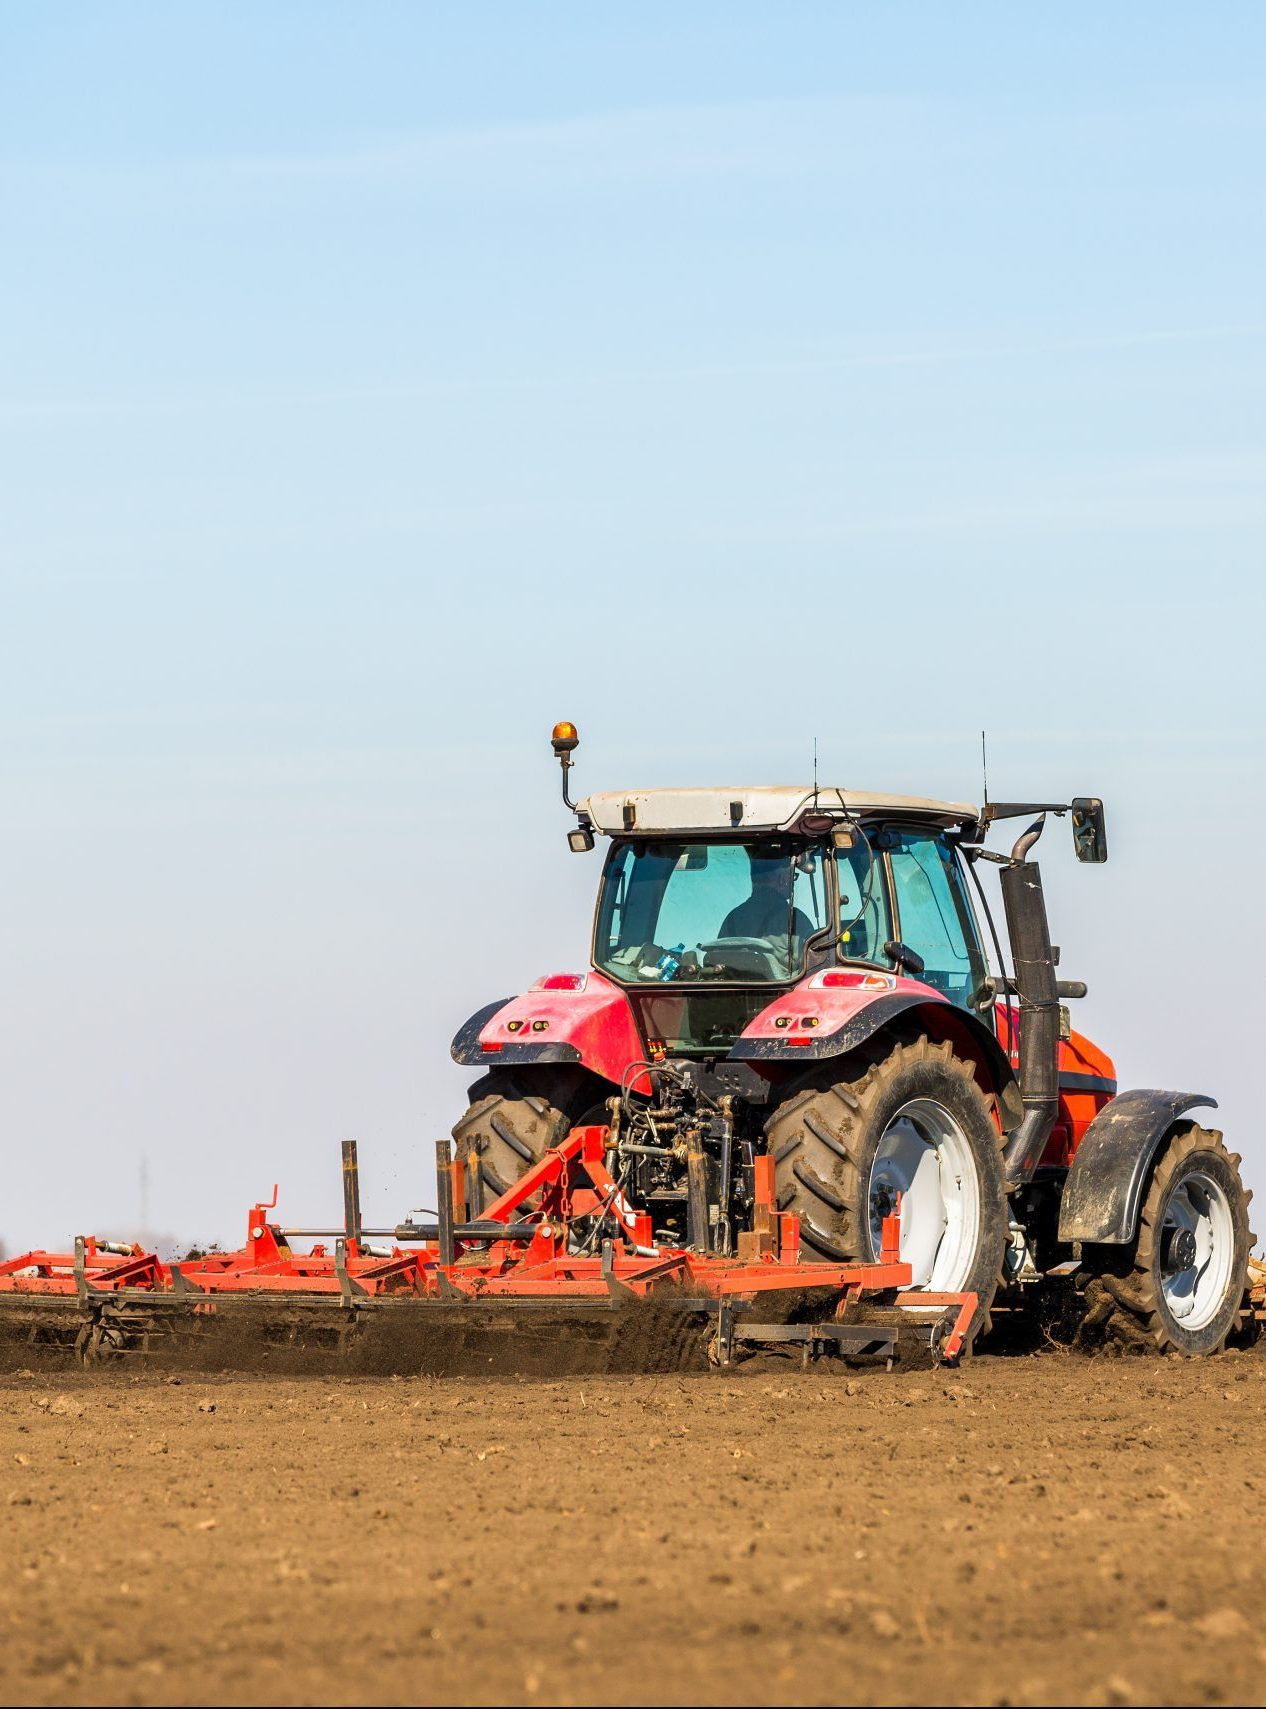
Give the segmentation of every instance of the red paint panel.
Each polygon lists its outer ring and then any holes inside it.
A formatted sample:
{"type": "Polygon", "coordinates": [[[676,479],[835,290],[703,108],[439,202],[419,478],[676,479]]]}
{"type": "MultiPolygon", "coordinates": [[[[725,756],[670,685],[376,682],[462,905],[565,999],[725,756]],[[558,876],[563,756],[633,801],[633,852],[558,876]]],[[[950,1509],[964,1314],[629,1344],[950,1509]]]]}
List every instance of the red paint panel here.
{"type": "MultiPolygon", "coordinates": [[[[1112,1093],[1061,1088],[1059,1122],[1043,1160],[1047,1162],[1067,1162],[1075,1152],[1091,1122],[1110,1100],[1112,1093]],[[1061,1127],[1066,1134],[1064,1155],[1050,1155],[1060,1136],[1061,1127]]],[[[1069,1041],[1060,1044],[1059,1068],[1061,1075],[1084,1075],[1115,1082],[1117,1074],[1113,1060],[1085,1036],[1073,1031],[1069,1041]]]]}
{"type": "MultiPolygon", "coordinates": [[[[1041,1159],[1042,1165],[1067,1166],[1091,1122],[1110,1100],[1112,1092],[1061,1087],[1056,1123],[1041,1159]]],[[[1069,1040],[1059,1043],[1058,1070],[1061,1075],[1075,1075],[1116,1082],[1116,1069],[1112,1059],[1083,1034],[1073,1031],[1069,1040]]],[[[1000,1002],[996,1005],[998,1036],[1004,1047],[1007,1043],[1007,1004],[1000,1002]]],[[[1019,1009],[1012,1006],[1012,1043],[1019,1045],[1019,1009]]],[[[1018,1050],[1012,1050],[1011,1060],[1018,1069],[1018,1050]]]]}
{"type": "Polygon", "coordinates": [[[862,982],[852,986],[840,986],[834,981],[824,985],[822,974],[815,974],[779,996],[760,1012],[744,1030],[744,1038],[776,1038],[788,1043],[804,1042],[839,1031],[871,1003],[895,995],[909,995],[921,1001],[947,1002],[944,996],[921,982],[902,976],[859,976],[860,982],[880,978],[881,984],[862,982]],[[817,1017],[817,1027],[807,1032],[802,1030],[804,1019],[817,1017]]]}
{"type": "MultiPolygon", "coordinates": [[[[582,989],[572,989],[555,974],[498,1010],[480,1034],[480,1049],[493,1052],[512,1044],[569,1044],[577,1049],[584,1067],[617,1085],[629,1064],[644,1060],[646,1051],[627,998],[619,987],[594,970],[588,970],[582,989]]],[[[650,1086],[644,1075],[633,1083],[637,1091],[648,1092],[650,1086]]]]}

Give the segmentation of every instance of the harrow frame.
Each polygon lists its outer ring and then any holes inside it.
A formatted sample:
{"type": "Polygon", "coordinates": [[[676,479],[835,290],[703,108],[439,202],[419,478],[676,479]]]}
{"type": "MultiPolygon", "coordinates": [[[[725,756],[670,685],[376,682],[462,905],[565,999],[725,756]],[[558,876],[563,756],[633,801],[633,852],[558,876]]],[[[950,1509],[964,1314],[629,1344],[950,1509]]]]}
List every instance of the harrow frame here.
{"type": "Polygon", "coordinates": [[[438,1212],[435,1223],[406,1222],[379,1232],[361,1227],[356,1142],[343,1144],[344,1229],[287,1229],[270,1219],[278,1196],[251,1206],[243,1247],[176,1260],[82,1236],[69,1252],[30,1250],[0,1264],[0,1321],[27,1323],[31,1343],[54,1342],[88,1363],[124,1349],[150,1352],[184,1322],[267,1303],[279,1324],[296,1326],[320,1307],[339,1341],[368,1315],[404,1313],[419,1323],[441,1308],[474,1326],[481,1308],[588,1317],[642,1302],[715,1322],[710,1347],[712,1363],[727,1367],[739,1345],[800,1345],[806,1363],[824,1352],[896,1358],[901,1324],[921,1326],[935,1359],[954,1364],[968,1349],[978,1301],[973,1293],[937,1294],[913,1289],[911,1267],[899,1257],[899,1214],[884,1219],[881,1252],[875,1262],[812,1263],[801,1260],[798,1219],[776,1208],[772,1157],[756,1159],[754,1220],[734,1255],[655,1245],[650,1218],[628,1202],[607,1166],[608,1128],[576,1127],[487,1209],[475,1209],[478,1190],[470,1159],[441,1141],[437,1149],[438,1212]],[[761,1303],[774,1307],[774,1321],[757,1321],[749,1315],[761,1303]],[[301,1236],[321,1237],[305,1252],[291,1246],[301,1236]],[[393,1242],[386,1251],[373,1242],[383,1234],[393,1242]]]}

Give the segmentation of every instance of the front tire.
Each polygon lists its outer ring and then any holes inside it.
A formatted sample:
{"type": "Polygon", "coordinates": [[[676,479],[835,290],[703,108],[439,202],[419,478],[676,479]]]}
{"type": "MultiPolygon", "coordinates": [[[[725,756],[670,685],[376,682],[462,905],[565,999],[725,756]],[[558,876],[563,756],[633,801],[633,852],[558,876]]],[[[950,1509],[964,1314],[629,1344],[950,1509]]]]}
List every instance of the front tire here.
{"type": "Polygon", "coordinates": [[[879,1256],[883,1220],[901,1196],[901,1254],[913,1267],[913,1284],[937,1292],[974,1292],[979,1302],[973,1328],[987,1330],[991,1305],[1000,1280],[1009,1222],[999,1130],[970,1063],[955,1055],[951,1045],[922,1036],[885,1053],[832,1065],[838,1078],[801,1087],[774,1112],[767,1125],[767,1144],[774,1157],[779,1208],[799,1215],[803,1257],[820,1261],[872,1261],[879,1256]]]}
{"type": "Polygon", "coordinates": [[[1222,1134],[1191,1123],[1176,1129],[1161,1151],[1143,1204],[1135,1245],[1118,1264],[1124,1273],[1091,1274],[1084,1287],[1088,1312],[1079,1339],[1083,1345],[1099,1337],[1126,1350],[1174,1352],[1188,1357],[1219,1351],[1236,1322],[1246,1289],[1248,1255],[1253,1242],[1247,1215],[1252,1196],[1241,1183],[1239,1156],[1226,1150],[1222,1134]]]}

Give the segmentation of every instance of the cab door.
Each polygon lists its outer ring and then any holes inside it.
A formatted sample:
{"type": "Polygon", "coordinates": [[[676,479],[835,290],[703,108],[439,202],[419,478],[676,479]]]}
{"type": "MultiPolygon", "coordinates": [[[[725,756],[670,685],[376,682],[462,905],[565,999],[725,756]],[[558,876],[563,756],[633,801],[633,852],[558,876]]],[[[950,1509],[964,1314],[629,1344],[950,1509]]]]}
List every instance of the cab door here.
{"type": "Polygon", "coordinates": [[[925,969],[919,978],[961,1007],[976,1011],[986,991],[987,966],[957,855],[944,834],[933,829],[889,827],[883,840],[892,880],[897,915],[897,937],[924,960],[925,969]]]}

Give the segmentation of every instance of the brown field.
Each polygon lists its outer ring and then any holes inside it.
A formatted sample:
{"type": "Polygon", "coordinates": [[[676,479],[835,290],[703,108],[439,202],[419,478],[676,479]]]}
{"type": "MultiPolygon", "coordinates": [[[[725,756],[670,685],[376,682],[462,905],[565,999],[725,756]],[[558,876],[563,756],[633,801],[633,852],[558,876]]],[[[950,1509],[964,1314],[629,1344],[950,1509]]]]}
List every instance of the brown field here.
{"type": "Polygon", "coordinates": [[[1265,1357],[1252,1351],[1201,1363],[1040,1357],[978,1360],[958,1373],[825,1372],[777,1364],[728,1376],[497,1381],[56,1375],[0,1378],[5,1534],[0,1685],[4,1703],[1061,1703],[1242,1703],[1266,1698],[1265,1357]]]}

